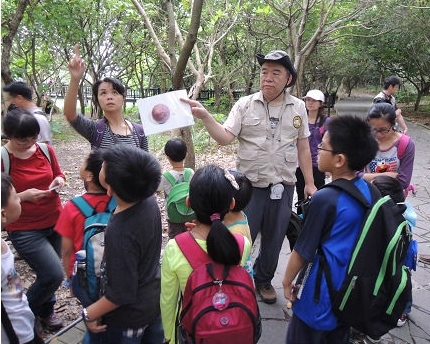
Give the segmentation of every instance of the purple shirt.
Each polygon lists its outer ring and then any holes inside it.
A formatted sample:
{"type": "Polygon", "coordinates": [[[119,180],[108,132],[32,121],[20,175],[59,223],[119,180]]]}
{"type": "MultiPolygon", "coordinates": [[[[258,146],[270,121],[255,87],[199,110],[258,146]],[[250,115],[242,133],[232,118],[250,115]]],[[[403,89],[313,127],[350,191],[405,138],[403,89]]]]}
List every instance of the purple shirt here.
{"type": "Polygon", "coordinates": [[[321,143],[322,139],[322,137],[326,129],[326,126],[330,120],[330,118],[326,117],[321,128],[319,125],[319,120],[317,123],[313,124],[309,122],[308,126],[309,126],[310,135],[308,138],[309,142],[312,161],[312,165],[315,167],[319,166],[318,165],[317,158],[318,154],[318,150],[317,148],[320,143],[321,143]]]}

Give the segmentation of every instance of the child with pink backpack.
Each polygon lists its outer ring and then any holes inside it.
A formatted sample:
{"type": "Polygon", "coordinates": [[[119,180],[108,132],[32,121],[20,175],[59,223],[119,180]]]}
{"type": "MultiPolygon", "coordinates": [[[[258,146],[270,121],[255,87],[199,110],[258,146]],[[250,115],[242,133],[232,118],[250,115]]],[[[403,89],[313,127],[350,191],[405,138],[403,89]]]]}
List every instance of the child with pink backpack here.
{"type": "Polygon", "coordinates": [[[235,206],[234,193],[238,188],[238,184],[230,172],[214,165],[208,165],[198,170],[191,180],[189,196],[186,202],[194,211],[196,216],[195,225],[190,231],[178,235],[169,241],[165,248],[161,270],[161,296],[160,301],[165,341],[174,343],[176,336],[180,336],[183,343],[196,343],[219,344],[229,342],[247,344],[257,343],[261,333],[261,322],[252,279],[243,267],[251,250],[251,243],[243,235],[233,235],[222,222],[225,216],[235,206]]]}

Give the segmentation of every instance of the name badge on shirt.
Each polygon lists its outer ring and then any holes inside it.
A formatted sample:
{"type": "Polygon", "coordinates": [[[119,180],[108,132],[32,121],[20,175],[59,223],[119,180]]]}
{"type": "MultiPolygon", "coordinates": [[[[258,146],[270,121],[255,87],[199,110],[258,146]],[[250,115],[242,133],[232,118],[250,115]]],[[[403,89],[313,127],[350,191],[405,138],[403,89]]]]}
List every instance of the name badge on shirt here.
{"type": "Polygon", "coordinates": [[[294,116],[293,120],[293,124],[294,128],[299,129],[302,125],[302,120],[300,116],[299,115],[295,115],[297,116],[294,116]]]}

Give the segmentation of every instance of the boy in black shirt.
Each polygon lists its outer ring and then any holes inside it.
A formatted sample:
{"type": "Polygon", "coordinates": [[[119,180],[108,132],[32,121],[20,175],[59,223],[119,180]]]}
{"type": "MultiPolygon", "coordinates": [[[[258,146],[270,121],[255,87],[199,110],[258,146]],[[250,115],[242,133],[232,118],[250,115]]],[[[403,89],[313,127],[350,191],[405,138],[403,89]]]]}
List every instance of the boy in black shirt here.
{"type": "Polygon", "coordinates": [[[117,145],[103,152],[103,163],[100,175],[100,181],[110,195],[114,196],[118,204],[106,228],[105,243],[105,253],[101,268],[101,299],[82,311],[87,328],[93,332],[103,332],[103,343],[163,343],[163,335],[159,306],[160,286],[160,277],[159,264],[162,232],[160,212],[154,194],[160,182],[161,170],[158,161],[146,152],[129,145],[117,145]]]}

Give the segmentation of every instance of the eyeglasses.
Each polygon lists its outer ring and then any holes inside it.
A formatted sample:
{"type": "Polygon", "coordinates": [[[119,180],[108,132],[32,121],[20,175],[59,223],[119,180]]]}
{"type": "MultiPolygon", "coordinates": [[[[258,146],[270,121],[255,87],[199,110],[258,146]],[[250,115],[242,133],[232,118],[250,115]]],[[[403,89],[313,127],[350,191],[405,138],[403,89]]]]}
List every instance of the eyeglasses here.
{"type": "Polygon", "coordinates": [[[333,153],[336,153],[332,150],[330,150],[328,149],[322,148],[322,143],[319,143],[317,147],[317,150],[326,151],[333,153]]]}
{"type": "Polygon", "coordinates": [[[17,143],[22,145],[26,144],[30,144],[30,143],[34,144],[37,140],[38,137],[36,136],[32,137],[22,138],[19,139],[17,138],[13,138],[17,143]]]}
{"type": "Polygon", "coordinates": [[[376,134],[378,133],[385,134],[389,133],[392,129],[392,127],[388,128],[384,128],[378,129],[373,127],[372,130],[373,133],[376,134]]]}

